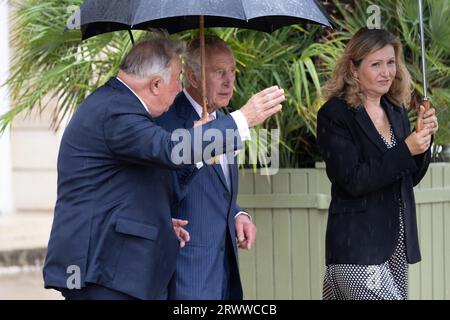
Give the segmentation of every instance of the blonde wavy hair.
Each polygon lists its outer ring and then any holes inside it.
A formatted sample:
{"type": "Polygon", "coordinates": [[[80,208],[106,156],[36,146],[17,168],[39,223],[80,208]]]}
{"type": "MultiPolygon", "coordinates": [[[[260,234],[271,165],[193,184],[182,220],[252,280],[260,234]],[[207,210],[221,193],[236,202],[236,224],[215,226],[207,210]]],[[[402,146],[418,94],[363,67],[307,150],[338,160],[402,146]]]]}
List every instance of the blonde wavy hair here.
{"type": "Polygon", "coordinates": [[[352,62],[355,67],[359,67],[362,61],[370,54],[383,48],[388,45],[392,45],[395,51],[396,71],[396,75],[391,86],[389,91],[386,95],[389,100],[398,106],[408,106],[411,98],[412,86],[411,77],[404,63],[403,52],[402,46],[399,39],[389,32],[382,29],[373,29],[361,28],[349,41],[330,78],[325,84],[323,89],[326,100],[336,97],[342,98],[350,106],[355,108],[364,105],[365,101],[365,96],[361,89],[360,85],[352,70],[352,62]]]}

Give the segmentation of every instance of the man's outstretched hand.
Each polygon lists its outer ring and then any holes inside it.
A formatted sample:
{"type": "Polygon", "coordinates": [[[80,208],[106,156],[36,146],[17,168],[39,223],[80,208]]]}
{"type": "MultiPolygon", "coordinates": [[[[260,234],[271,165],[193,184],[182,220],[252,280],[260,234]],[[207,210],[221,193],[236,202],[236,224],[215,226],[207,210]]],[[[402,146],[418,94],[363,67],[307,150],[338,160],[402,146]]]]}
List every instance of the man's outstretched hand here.
{"type": "Polygon", "coordinates": [[[248,124],[248,127],[252,127],[259,124],[263,123],[266,119],[278,112],[282,109],[281,103],[285,100],[284,91],[277,86],[272,86],[252,96],[244,106],[240,110],[246,119],[248,124]]]}

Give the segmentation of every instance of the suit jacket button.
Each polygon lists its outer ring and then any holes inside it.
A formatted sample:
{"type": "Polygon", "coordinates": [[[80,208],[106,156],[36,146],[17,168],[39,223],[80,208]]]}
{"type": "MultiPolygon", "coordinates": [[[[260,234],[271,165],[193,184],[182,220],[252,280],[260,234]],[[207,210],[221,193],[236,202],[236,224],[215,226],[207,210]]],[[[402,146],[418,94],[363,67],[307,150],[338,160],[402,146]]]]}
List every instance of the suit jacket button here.
{"type": "Polygon", "coordinates": [[[221,245],[220,248],[221,251],[224,251],[225,249],[225,245],[221,245]]]}
{"type": "Polygon", "coordinates": [[[225,198],[228,198],[230,196],[229,192],[224,192],[223,194],[225,198]]]}

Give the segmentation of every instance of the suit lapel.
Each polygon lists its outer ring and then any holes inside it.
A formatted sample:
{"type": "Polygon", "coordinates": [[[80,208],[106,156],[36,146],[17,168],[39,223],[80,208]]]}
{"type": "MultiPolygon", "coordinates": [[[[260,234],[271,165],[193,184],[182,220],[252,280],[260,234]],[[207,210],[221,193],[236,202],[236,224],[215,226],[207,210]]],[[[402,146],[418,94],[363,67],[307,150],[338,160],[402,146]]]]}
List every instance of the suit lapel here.
{"type": "Polygon", "coordinates": [[[383,97],[381,103],[388,117],[390,123],[393,129],[394,135],[395,136],[397,140],[401,140],[404,138],[405,134],[405,129],[403,125],[403,121],[401,111],[398,107],[393,106],[385,97],[383,97]]]}
{"type": "MultiPolygon", "coordinates": [[[[230,191],[227,185],[223,170],[222,169],[221,164],[215,164],[211,166],[213,167],[213,168],[225,188],[230,191]]],[[[230,182],[231,184],[231,181],[230,182]]]]}
{"type": "Polygon", "coordinates": [[[193,127],[194,126],[194,122],[200,120],[200,118],[192,107],[191,107],[193,112],[187,117],[185,119],[185,123],[184,125],[186,129],[189,129],[193,127]]]}
{"type": "MultiPolygon", "coordinates": [[[[197,113],[194,108],[189,101],[184,93],[185,92],[181,92],[179,96],[177,97],[175,106],[177,111],[178,116],[184,120],[184,128],[189,129],[193,127],[195,121],[200,120],[200,116],[197,113]]],[[[215,164],[211,165],[208,165],[208,170],[212,170],[218,175],[219,179],[228,191],[228,188],[223,171],[220,164],[215,164]]],[[[220,113],[217,111],[217,117],[221,117],[220,113]]]]}
{"type": "MultiPolygon", "coordinates": [[[[223,170],[222,169],[220,162],[219,164],[216,164],[212,165],[213,168],[216,173],[224,186],[227,190],[229,189],[227,185],[223,170]]],[[[218,112],[216,112],[216,118],[218,119],[222,117],[222,115],[218,112]]],[[[229,170],[230,178],[230,188],[231,186],[231,176],[230,165],[227,165],[229,170]]],[[[231,191],[230,189],[229,191],[231,191]]]]}
{"type": "Polygon", "coordinates": [[[184,127],[185,129],[189,129],[193,127],[195,121],[199,120],[200,118],[191,104],[184,93],[185,92],[181,92],[177,97],[175,101],[175,106],[178,117],[179,117],[184,120],[184,127]]]}
{"type": "Polygon", "coordinates": [[[355,119],[359,125],[363,130],[368,137],[380,150],[380,151],[385,152],[387,149],[386,145],[383,142],[380,137],[378,132],[375,127],[370,118],[364,107],[359,107],[355,112],[355,119]]]}
{"type": "MultiPolygon", "coordinates": [[[[363,130],[373,143],[383,152],[387,150],[387,148],[380,138],[379,134],[364,107],[360,107],[356,112],[355,118],[358,123],[363,130]]],[[[383,96],[381,100],[381,104],[386,113],[389,120],[390,124],[393,129],[394,135],[397,140],[405,138],[405,129],[403,124],[401,110],[396,107],[390,103],[388,99],[383,96]]]]}
{"type": "Polygon", "coordinates": [[[237,159],[236,155],[234,158],[235,164],[228,164],[230,175],[230,184],[231,190],[230,190],[233,194],[237,189],[237,180],[238,182],[237,175],[237,159]]]}

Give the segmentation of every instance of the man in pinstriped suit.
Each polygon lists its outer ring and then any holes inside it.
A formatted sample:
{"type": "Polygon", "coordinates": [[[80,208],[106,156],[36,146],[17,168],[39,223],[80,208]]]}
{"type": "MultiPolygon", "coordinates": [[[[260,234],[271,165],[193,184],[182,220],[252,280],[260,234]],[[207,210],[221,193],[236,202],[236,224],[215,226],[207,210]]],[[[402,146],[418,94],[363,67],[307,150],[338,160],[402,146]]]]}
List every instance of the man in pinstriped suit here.
{"type": "MultiPolygon", "coordinates": [[[[249,215],[236,204],[238,190],[238,172],[235,155],[222,155],[217,163],[203,166],[193,181],[185,198],[173,208],[172,217],[190,221],[186,228],[190,234],[190,241],[180,253],[177,262],[176,271],[169,286],[169,299],[242,299],[243,296],[237,261],[237,247],[249,250],[255,240],[256,229],[249,215]]],[[[225,116],[217,109],[227,106],[232,96],[235,77],[235,60],[232,52],[225,42],[215,37],[206,37],[206,78],[208,109],[209,116],[213,119],[225,116]]],[[[197,38],[188,45],[184,70],[186,88],[177,97],[172,108],[155,121],[169,132],[179,128],[191,128],[201,115],[201,100],[199,42],[197,38]]]]}

